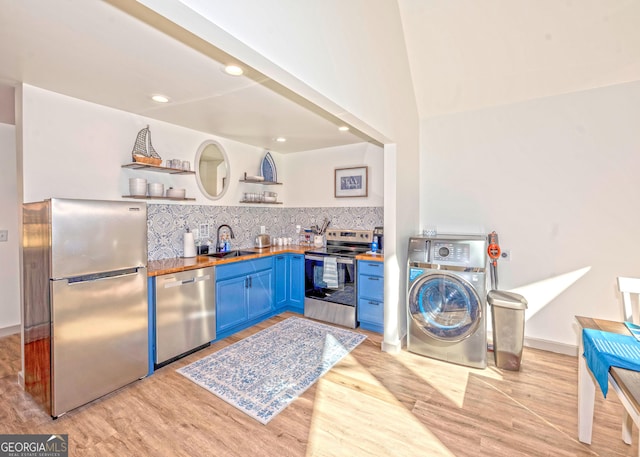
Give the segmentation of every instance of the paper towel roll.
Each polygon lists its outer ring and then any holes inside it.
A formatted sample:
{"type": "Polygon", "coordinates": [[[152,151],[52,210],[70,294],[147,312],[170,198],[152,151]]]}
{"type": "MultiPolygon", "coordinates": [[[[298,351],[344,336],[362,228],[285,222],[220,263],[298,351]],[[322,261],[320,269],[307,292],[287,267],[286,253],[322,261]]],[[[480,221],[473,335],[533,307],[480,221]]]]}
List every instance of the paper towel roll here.
{"type": "Polygon", "coordinates": [[[183,253],[184,251],[183,257],[187,258],[196,257],[196,251],[194,237],[193,233],[189,232],[185,232],[183,240],[184,242],[183,253]]]}

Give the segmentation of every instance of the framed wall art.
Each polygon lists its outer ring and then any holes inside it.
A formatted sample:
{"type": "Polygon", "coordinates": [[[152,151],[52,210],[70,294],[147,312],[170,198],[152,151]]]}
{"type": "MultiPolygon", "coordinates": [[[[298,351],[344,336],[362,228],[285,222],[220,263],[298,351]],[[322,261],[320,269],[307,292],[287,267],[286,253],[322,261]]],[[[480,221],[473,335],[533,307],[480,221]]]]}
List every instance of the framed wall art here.
{"type": "Polygon", "coordinates": [[[335,188],[335,198],[350,197],[367,197],[368,193],[368,166],[361,166],[363,167],[339,168],[335,169],[335,180],[334,184],[335,188]]]}

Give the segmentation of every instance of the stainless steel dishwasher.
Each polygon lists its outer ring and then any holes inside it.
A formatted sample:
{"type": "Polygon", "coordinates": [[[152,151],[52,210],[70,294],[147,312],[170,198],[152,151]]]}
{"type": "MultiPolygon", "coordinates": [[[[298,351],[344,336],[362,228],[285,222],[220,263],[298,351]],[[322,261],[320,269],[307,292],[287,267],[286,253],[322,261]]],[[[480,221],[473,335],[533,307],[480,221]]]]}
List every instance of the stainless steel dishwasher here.
{"type": "Polygon", "coordinates": [[[164,365],[180,357],[209,344],[216,337],[215,290],[215,267],[208,267],[199,269],[157,276],[155,289],[156,299],[156,309],[155,322],[156,326],[155,351],[155,366],[164,365]]]}

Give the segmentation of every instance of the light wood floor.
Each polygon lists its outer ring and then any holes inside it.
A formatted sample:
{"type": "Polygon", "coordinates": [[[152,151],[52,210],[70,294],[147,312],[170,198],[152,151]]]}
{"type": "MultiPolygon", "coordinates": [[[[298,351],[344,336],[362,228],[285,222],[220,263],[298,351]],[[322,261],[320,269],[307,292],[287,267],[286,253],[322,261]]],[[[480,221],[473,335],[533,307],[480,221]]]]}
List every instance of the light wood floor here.
{"type": "Polygon", "coordinates": [[[70,456],[217,456],[492,456],[637,456],[638,432],[634,432],[634,446],[626,446],[620,438],[622,408],[613,391],[605,401],[599,392],[595,407],[593,443],[590,447],[577,441],[577,358],[525,348],[521,372],[496,370],[490,355],[490,366],[485,370],[460,367],[406,352],[392,355],[380,351],[381,335],[362,331],[370,337],[265,427],[174,371],[180,367],[288,317],[285,313],[161,369],[151,376],[54,420],[47,416],[18,386],[17,375],[20,368],[20,345],[18,336],[0,338],[0,433],[65,433],[69,435],[70,456]]]}

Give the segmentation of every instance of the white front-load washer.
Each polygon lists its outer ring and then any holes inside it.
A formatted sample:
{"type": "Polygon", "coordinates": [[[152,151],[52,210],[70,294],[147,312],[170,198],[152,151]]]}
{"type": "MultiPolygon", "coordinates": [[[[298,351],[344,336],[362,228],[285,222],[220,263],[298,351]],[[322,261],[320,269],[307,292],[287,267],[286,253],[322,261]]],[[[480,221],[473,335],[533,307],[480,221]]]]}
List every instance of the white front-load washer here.
{"type": "Polygon", "coordinates": [[[408,263],[408,330],[407,349],[412,352],[433,358],[471,367],[486,368],[487,363],[486,300],[486,237],[478,235],[439,235],[431,237],[412,237],[409,242],[408,263]]]}

